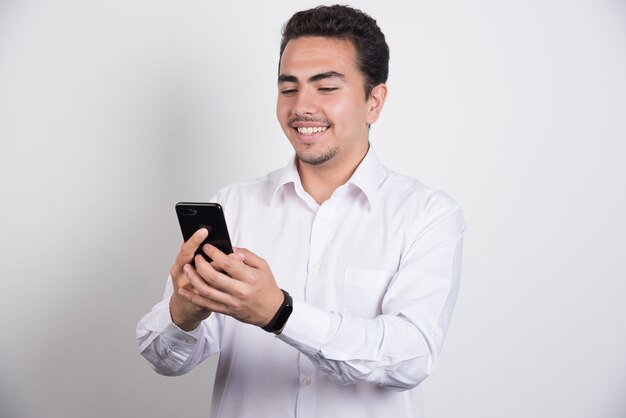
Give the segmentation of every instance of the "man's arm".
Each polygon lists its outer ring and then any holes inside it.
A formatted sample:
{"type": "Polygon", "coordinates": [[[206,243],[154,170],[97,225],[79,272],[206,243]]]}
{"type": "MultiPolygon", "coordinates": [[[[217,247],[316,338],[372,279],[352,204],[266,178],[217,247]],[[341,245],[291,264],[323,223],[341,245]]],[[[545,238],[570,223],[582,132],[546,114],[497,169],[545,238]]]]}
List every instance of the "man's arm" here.
{"type": "MultiPolygon", "coordinates": [[[[170,272],[163,300],[154,307],[151,312],[142,318],[137,325],[136,334],[140,353],[145,357],[157,372],[166,375],[180,375],[189,371],[208,356],[219,351],[219,338],[222,319],[216,316],[210,317],[211,311],[188,302],[177,293],[181,289],[193,289],[184,271],[192,268],[190,264],[196,250],[208,233],[206,229],[199,229],[187,242],[183,243],[170,272]]],[[[229,256],[236,260],[241,260],[241,255],[236,254],[229,256]]]]}
{"type": "Polygon", "coordinates": [[[295,299],[293,312],[279,338],[302,352],[320,369],[329,374],[332,379],[344,384],[349,384],[364,381],[398,390],[405,390],[416,386],[432,372],[439,352],[443,344],[459,288],[463,234],[465,227],[461,210],[457,208],[434,219],[414,241],[402,257],[399,269],[388,287],[382,302],[382,315],[372,319],[361,318],[357,316],[328,312],[295,299]]]}

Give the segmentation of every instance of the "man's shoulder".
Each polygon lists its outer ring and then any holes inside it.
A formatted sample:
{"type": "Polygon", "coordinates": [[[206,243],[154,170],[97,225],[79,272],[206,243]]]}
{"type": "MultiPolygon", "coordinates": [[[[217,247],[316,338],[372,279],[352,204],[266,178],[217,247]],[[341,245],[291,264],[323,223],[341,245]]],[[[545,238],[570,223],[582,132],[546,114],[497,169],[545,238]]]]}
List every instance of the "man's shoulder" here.
{"type": "Polygon", "coordinates": [[[450,230],[454,233],[461,233],[465,228],[463,211],[457,201],[444,191],[426,185],[414,178],[388,170],[388,174],[381,187],[381,200],[383,213],[393,213],[395,220],[401,222],[411,243],[418,237],[422,237],[428,231],[438,225],[452,225],[450,230]]]}
{"type": "Polygon", "coordinates": [[[418,207],[422,210],[436,211],[441,210],[452,211],[461,209],[459,204],[447,193],[439,189],[426,185],[417,179],[397,172],[387,168],[387,175],[384,181],[381,185],[382,199],[391,199],[397,204],[403,204],[401,206],[418,207]]]}
{"type": "Polygon", "coordinates": [[[267,199],[271,198],[276,189],[277,182],[285,168],[280,168],[270,172],[266,175],[245,181],[234,183],[219,189],[215,196],[215,200],[222,203],[228,201],[246,199],[253,199],[258,201],[260,199],[267,199]]]}

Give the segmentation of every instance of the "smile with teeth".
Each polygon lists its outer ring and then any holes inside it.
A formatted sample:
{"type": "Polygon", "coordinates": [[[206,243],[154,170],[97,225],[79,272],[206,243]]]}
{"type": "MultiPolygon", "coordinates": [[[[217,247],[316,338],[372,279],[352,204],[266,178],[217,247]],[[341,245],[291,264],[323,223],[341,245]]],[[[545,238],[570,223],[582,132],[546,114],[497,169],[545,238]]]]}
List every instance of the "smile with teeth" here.
{"type": "Polygon", "coordinates": [[[322,127],[300,127],[296,128],[297,130],[300,134],[309,135],[316,133],[324,132],[328,127],[324,126],[322,127]]]}

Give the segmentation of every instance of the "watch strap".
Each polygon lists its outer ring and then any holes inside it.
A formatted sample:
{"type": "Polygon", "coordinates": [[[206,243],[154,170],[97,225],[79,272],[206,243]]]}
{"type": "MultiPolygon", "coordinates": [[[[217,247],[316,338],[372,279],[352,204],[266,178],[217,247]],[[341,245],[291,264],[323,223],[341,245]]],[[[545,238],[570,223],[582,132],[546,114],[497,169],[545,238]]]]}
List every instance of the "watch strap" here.
{"type": "Polygon", "coordinates": [[[269,323],[264,327],[261,328],[268,332],[276,333],[281,331],[287,321],[293,310],[293,301],[291,296],[285,290],[281,289],[284,295],[284,299],[281,305],[276,313],[269,323]]]}

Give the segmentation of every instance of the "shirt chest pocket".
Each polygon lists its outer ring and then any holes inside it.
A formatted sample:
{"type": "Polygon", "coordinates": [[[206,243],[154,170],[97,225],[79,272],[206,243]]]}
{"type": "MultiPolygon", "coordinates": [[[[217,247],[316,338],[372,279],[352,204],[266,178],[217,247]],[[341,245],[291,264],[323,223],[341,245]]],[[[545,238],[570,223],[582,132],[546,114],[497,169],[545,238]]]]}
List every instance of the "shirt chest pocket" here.
{"type": "Polygon", "coordinates": [[[382,301],[388,286],[394,274],[393,272],[377,270],[353,269],[346,269],[344,279],[344,289],[342,313],[357,316],[364,318],[373,318],[382,314],[382,301]]]}

